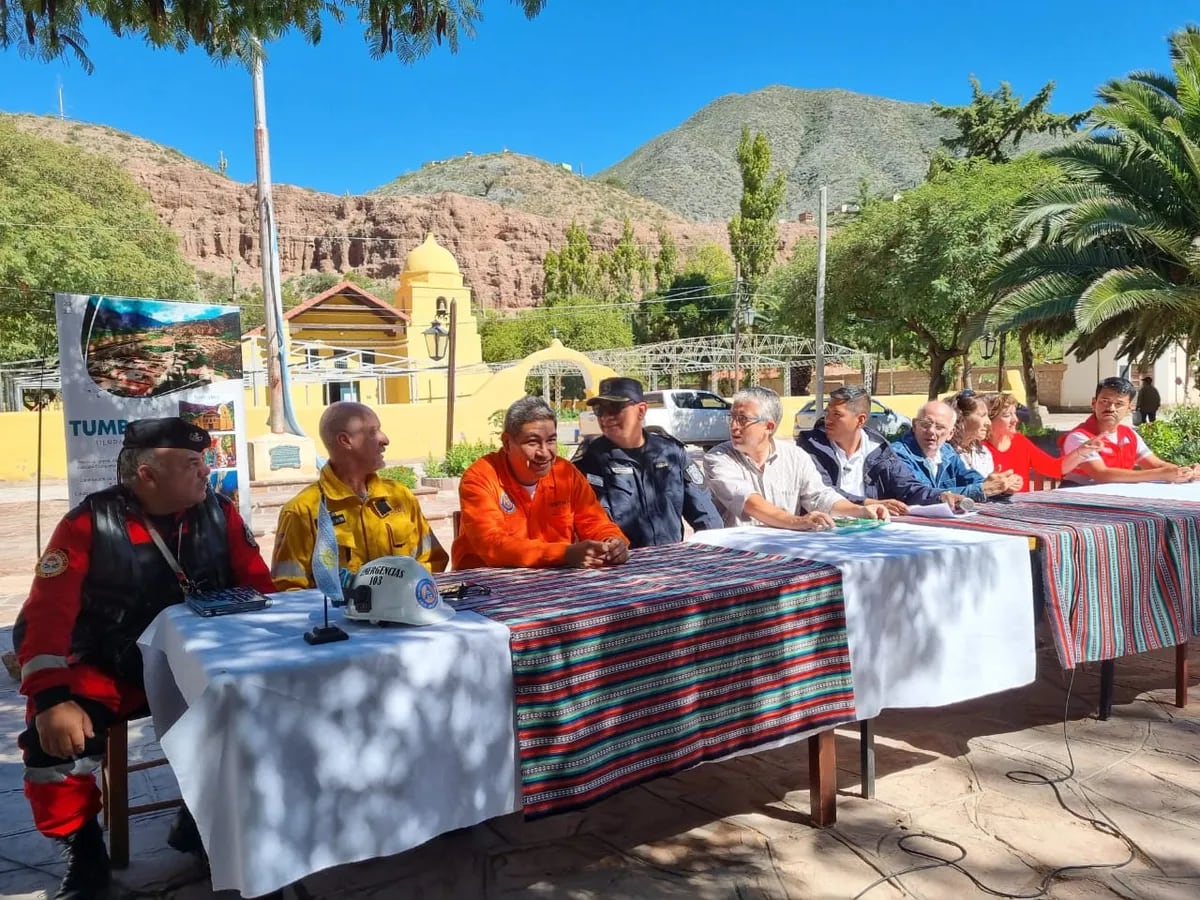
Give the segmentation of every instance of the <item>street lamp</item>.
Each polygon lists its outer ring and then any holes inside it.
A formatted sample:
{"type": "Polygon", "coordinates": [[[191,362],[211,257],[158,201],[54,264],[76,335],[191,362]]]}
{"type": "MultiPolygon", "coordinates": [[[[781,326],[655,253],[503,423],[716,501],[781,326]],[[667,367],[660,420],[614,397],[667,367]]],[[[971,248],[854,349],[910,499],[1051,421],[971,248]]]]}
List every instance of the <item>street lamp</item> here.
{"type": "Polygon", "coordinates": [[[433,362],[439,362],[446,356],[449,343],[450,332],[440,321],[435,319],[430,326],[422,332],[425,339],[428,356],[433,362]]]}
{"type": "Polygon", "coordinates": [[[445,297],[438,297],[436,303],[436,317],[429,327],[422,332],[426,342],[426,348],[431,361],[438,362],[447,357],[447,392],[446,449],[448,453],[453,445],[454,425],[454,408],[456,396],[456,326],[457,303],[456,298],[450,298],[448,305],[445,297]],[[448,318],[448,325],[443,325],[442,318],[448,318]]]}
{"type": "Polygon", "coordinates": [[[991,359],[996,350],[997,343],[995,335],[990,332],[983,334],[982,341],[983,345],[982,354],[982,358],[985,360],[991,359]]]}

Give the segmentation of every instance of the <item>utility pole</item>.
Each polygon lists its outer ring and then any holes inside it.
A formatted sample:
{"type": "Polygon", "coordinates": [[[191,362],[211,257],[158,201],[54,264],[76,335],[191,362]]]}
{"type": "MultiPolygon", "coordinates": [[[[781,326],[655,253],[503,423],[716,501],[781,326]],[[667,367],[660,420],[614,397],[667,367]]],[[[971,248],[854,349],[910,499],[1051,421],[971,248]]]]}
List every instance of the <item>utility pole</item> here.
{"type": "Polygon", "coordinates": [[[734,335],[732,357],[733,379],[733,387],[731,393],[736,393],[740,386],[740,360],[741,318],[741,288],[742,284],[740,270],[740,264],[735,263],[735,275],[733,317],[734,335]]]}
{"type": "Polygon", "coordinates": [[[821,186],[819,193],[818,245],[817,278],[815,305],[815,406],[817,417],[823,415],[824,391],[824,345],[825,339],[824,310],[826,271],[827,233],[827,187],[821,186]]]}
{"type": "Polygon", "coordinates": [[[266,122],[264,77],[261,46],[255,39],[252,69],[254,105],[257,194],[260,231],[260,252],[265,310],[264,327],[266,342],[267,389],[269,407],[268,426],[272,434],[302,434],[291,413],[290,402],[286,392],[287,370],[286,360],[287,350],[283,320],[277,238],[274,213],[269,152],[269,140],[266,122]]]}

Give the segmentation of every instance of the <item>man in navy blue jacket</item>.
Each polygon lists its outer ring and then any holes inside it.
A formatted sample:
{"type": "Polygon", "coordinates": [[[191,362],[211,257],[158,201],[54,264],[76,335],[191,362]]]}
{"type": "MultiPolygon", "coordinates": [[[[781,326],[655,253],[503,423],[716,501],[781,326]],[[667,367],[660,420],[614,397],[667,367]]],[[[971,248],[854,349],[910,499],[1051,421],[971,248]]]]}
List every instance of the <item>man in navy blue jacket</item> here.
{"type": "Polygon", "coordinates": [[[913,422],[913,430],[893,445],[897,456],[907,464],[919,482],[933,489],[954,491],[976,501],[1011,492],[1013,488],[1011,473],[1003,472],[994,473],[986,478],[965,464],[958,454],[947,442],[953,432],[957,415],[954,409],[939,399],[923,404],[913,422]]]}
{"type": "Polygon", "coordinates": [[[859,502],[868,499],[880,500],[893,514],[905,514],[908,505],[926,505],[944,502],[956,503],[962,497],[950,489],[939,489],[921,482],[909,467],[897,454],[882,434],[866,425],[870,411],[870,395],[863,386],[847,385],[831,392],[825,416],[810,430],[802,433],[799,444],[813,459],[825,482],[849,500],[859,502]]]}
{"type": "Polygon", "coordinates": [[[598,396],[589,400],[604,434],[579,451],[573,461],[593,488],[601,505],[635,548],[679,542],[683,539],[683,519],[696,531],[722,527],[722,520],[706,487],[700,467],[689,459],[683,444],[671,436],[647,432],[643,428],[647,406],[640,381],[632,378],[618,377],[601,380],[598,396]]]}

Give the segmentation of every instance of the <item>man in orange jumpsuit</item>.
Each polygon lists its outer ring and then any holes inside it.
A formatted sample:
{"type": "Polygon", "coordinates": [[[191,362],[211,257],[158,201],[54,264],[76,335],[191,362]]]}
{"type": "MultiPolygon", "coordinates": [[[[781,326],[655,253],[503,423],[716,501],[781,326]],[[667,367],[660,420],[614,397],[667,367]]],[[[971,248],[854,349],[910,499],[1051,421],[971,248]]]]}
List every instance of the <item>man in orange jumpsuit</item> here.
{"type": "Polygon", "coordinates": [[[541,398],[526,397],[515,402],[506,413],[501,449],[479,459],[465,472],[460,484],[461,526],[451,551],[454,569],[490,566],[501,567],[598,567],[623,564],[628,558],[629,541],[600,505],[591,486],[574,465],[557,455],[555,414],[541,398]]]}
{"type": "MultiPolygon", "coordinates": [[[[183,601],[185,590],[249,586],[268,593],[275,588],[253,537],[231,500],[208,491],[209,469],[203,457],[210,444],[209,433],[179,418],[133,420],[127,425],[118,464],[119,485],[89,495],[59,523],[37,565],[34,582],[13,631],[21,673],[21,693],[27,697],[27,729],[18,737],[25,763],[25,790],[39,831],[63,843],[67,867],[57,900],[89,900],[106,896],[110,878],[109,861],[97,815],[101,805],[94,774],[103,761],[107,727],[146,708],[138,638],[162,608],[183,601]]],[[[179,851],[202,850],[192,817],[183,810],[167,841],[179,851]]]]}

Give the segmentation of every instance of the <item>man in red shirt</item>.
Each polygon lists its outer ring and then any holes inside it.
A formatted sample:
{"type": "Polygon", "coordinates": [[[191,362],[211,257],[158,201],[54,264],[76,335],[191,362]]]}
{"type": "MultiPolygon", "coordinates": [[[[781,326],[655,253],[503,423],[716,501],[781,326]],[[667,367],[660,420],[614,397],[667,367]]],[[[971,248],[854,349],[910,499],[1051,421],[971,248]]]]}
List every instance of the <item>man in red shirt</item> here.
{"type": "Polygon", "coordinates": [[[1135,387],[1127,378],[1111,377],[1099,381],[1092,403],[1093,415],[1061,439],[1061,449],[1064,457],[1098,436],[1104,443],[1100,450],[1089,455],[1072,470],[1064,475],[1063,482],[1078,485],[1114,482],[1126,483],[1145,482],[1167,482],[1180,483],[1192,481],[1200,474],[1193,466],[1178,466],[1160,459],[1151,451],[1137,431],[1120,423],[1129,412],[1136,393],[1135,387]]]}
{"type": "MultiPolygon", "coordinates": [[[[57,900],[89,900],[106,896],[110,878],[109,861],[97,815],[101,805],[94,774],[102,763],[108,726],[146,709],[138,638],[160,610],[183,600],[185,591],[247,586],[269,593],[275,588],[251,532],[230,500],[210,492],[204,452],[210,445],[209,433],[176,417],[129,422],[118,462],[119,485],[88,496],[59,523],[37,565],[33,585],[12,633],[21,669],[21,693],[27,697],[27,729],[18,737],[25,763],[25,790],[39,831],[63,843],[66,867],[57,900]]],[[[168,840],[177,850],[201,850],[190,814],[183,810],[168,840]]]]}
{"type": "Polygon", "coordinates": [[[460,483],[461,526],[451,550],[454,569],[478,567],[574,567],[595,568],[627,562],[630,542],[598,502],[592,487],[575,466],[557,455],[557,419],[548,405],[538,397],[525,397],[515,402],[506,413],[501,449],[479,459],[468,468],[460,483]]]}

